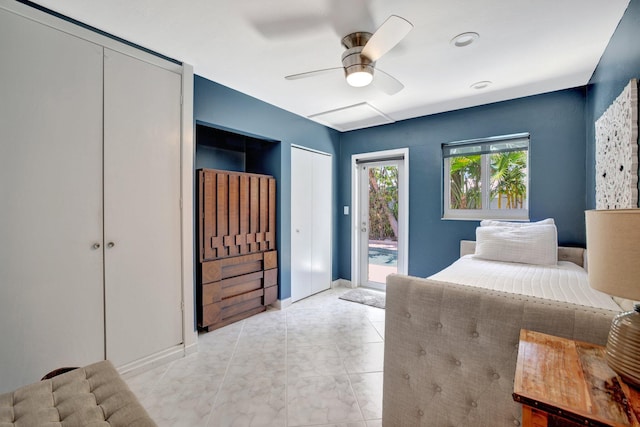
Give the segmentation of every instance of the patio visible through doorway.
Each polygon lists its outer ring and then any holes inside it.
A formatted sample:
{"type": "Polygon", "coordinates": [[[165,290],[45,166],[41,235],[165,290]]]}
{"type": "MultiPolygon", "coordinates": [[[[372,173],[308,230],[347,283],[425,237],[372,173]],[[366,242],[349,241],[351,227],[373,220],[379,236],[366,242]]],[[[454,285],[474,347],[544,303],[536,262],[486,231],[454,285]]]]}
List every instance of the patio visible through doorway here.
{"type": "Polygon", "coordinates": [[[386,240],[369,240],[368,248],[369,272],[368,277],[370,282],[385,283],[387,275],[394,273],[397,273],[397,256],[398,250],[396,241],[386,240]]]}

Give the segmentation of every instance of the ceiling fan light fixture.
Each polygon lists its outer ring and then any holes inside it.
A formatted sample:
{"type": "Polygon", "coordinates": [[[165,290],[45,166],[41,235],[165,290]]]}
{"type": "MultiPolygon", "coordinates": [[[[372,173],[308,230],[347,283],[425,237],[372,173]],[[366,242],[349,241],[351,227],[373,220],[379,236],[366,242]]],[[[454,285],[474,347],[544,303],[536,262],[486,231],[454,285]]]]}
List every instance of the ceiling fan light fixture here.
{"type": "Polygon", "coordinates": [[[347,71],[346,79],[348,84],[353,87],[363,87],[369,85],[373,80],[373,75],[372,70],[368,67],[361,70],[354,71],[350,73],[347,71]]]}

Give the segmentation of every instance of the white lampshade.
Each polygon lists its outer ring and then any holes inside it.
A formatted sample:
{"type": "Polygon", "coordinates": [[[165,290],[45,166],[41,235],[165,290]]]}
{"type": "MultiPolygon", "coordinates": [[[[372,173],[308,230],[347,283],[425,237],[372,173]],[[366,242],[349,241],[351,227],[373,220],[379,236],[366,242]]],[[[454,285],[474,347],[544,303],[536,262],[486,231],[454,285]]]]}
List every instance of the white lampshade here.
{"type": "Polygon", "coordinates": [[[592,210],[586,211],[586,226],[588,261],[588,274],[591,287],[610,295],[633,300],[640,300],[640,209],[621,209],[619,210],[592,210]]]}

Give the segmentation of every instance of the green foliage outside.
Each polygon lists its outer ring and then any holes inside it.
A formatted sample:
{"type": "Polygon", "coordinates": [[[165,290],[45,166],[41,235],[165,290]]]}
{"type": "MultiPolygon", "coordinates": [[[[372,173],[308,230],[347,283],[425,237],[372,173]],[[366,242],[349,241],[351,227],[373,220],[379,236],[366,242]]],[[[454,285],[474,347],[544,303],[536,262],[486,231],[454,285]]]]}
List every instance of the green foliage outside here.
{"type": "Polygon", "coordinates": [[[398,228],[397,222],[398,218],[398,168],[394,166],[369,167],[369,239],[374,240],[397,240],[398,228]]]}
{"type": "Polygon", "coordinates": [[[482,209],[481,180],[481,155],[472,155],[470,156],[461,156],[450,158],[451,202],[451,209],[482,209]]]}
{"type": "MultiPolygon", "coordinates": [[[[494,154],[490,155],[491,180],[490,178],[491,187],[490,198],[492,202],[497,200],[497,209],[523,209],[527,192],[526,179],[527,151],[515,151],[494,154]]],[[[452,209],[482,209],[481,172],[481,155],[472,155],[468,156],[451,157],[450,170],[451,196],[450,205],[452,209]]]]}

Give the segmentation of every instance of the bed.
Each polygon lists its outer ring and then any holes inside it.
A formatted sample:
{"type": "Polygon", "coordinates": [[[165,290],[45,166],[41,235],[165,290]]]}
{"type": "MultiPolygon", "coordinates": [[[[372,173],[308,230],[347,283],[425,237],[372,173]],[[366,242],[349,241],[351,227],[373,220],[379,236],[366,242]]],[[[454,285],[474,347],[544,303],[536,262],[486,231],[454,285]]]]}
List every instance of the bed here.
{"type": "Polygon", "coordinates": [[[461,241],[461,257],[449,267],[426,279],[394,274],[387,278],[384,379],[383,388],[383,426],[388,427],[415,426],[494,426],[521,425],[521,408],[511,398],[520,329],[529,329],[549,334],[601,344],[606,342],[611,320],[621,309],[611,297],[589,288],[584,267],[584,249],[557,247],[555,225],[542,230],[504,230],[502,225],[486,225],[494,229],[478,227],[475,242],[461,241]],[[527,240],[519,237],[542,232],[546,244],[541,252],[536,242],[534,253],[527,249],[527,240]],[[513,242],[484,238],[491,231],[517,237],[513,242]],[[503,257],[520,261],[504,261],[503,257]]]}

